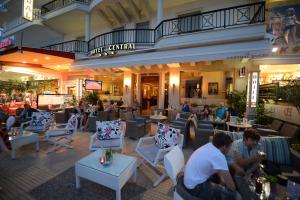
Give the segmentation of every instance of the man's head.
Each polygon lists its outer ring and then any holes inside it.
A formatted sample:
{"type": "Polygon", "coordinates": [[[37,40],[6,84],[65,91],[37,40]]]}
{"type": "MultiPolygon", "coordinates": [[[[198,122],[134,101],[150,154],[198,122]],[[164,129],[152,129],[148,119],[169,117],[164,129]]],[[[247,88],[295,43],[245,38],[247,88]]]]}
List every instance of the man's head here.
{"type": "Polygon", "coordinates": [[[227,133],[221,132],[217,132],[213,137],[212,144],[220,150],[223,154],[227,154],[230,149],[232,142],[233,142],[229,135],[225,134],[227,133]]]}
{"type": "Polygon", "coordinates": [[[258,132],[254,129],[248,129],[244,131],[243,139],[246,146],[251,149],[255,147],[259,141],[260,140],[260,136],[258,132]]]}
{"type": "Polygon", "coordinates": [[[224,105],[224,102],[220,102],[220,107],[224,107],[225,103],[224,105]]]}

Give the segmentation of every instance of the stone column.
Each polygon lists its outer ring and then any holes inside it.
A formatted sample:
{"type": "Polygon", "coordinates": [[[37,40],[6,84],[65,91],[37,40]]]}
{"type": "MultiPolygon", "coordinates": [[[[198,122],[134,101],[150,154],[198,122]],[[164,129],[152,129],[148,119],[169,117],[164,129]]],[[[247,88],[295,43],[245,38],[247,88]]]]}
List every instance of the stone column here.
{"type": "Polygon", "coordinates": [[[165,72],[161,72],[160,74],[159,81],[159,88],[158,93],[159,91],[158,100],[158,105],[159,109],[164,109],[164,104],[165,94],[164,96],[165,92],[165,72]]]}
{"type": "Polygon", "coordinates": [[[164,8],[163,6],[164,0],[157,0],[157,24],[156,22],[157,26],[164,18],[164,8]]]}
{"type": "Polygon", "coordinates": [[[89,41],[90,40],[91,28],[91,15],[90,13],[86,13],[85,20],[85,41],[89,41]]]}
{"type": "Polygon", "coordinates": [[[133,85],[132,80],[133,80],[132,77],[132,73],[130,72],[124,72],[123,89],[123,99],[124,103],[128,105],[129,106],[133,105],[132,104],[133,98],[132,83],[133,85]]]}
{"type": "Polygon", "coordinates": [[[170,70],[169,87],[169,105],[173,108],[178,108],[179,110],[180,104],[180,70],[178,69],[172,69],[170,70]]]}

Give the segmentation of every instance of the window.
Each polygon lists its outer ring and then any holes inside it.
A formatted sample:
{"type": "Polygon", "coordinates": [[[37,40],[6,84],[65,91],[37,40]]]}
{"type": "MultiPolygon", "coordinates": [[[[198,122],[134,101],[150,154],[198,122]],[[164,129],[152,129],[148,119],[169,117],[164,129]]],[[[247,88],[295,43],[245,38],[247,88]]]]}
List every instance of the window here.
{"type": "Polygon", "coordinates": [[[113,29],[112,38],[112,44],[117,44],[124,43],[124,27],[120,27],[120,28],[113,29]]]}
{"type": "Polygon", "coordinates": [[[136,26],[136,43],[149,43],[151,41],[150,36],[150,31],[146,29],[149,29],[149,22],[143,22],[141,23],[137,23],[136,26]]]}

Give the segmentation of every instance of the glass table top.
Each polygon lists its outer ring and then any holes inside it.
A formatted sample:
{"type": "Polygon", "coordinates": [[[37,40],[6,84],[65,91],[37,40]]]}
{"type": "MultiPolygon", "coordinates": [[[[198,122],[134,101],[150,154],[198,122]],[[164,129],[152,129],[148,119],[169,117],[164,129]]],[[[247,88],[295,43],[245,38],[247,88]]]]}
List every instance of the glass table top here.
{"type": "Polygon", "coordinates": [[[99,160],[102,155],[104,155],[104,150],[100,149],[96,151],[78,161],[77,162],[76,164],[82,165],[99,171],[105,173],[115,176],[120,176],[122,172],[128,168],[128,166],[137,161],[136,157],[128,156],[123,154],[115,153],[114,152],[112,162],[109,166],[104,166],[100,164],[99,160]]]}

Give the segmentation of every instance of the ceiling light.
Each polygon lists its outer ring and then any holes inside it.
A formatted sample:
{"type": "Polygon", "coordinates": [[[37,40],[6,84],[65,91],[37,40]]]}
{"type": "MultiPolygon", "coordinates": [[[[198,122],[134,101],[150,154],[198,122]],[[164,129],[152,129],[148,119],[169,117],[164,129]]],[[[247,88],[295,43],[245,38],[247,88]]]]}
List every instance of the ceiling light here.
{"type": "Polygon", "coordinates": [[[50,57],[45,57],[46,60],[50,60],[50,57]]]}
{"type": "Polygon", "coordinates": [[[27,62],[26,61],[22,61],[22,63],[26,64],[27,62]]]}
{"type": "Polygon", "coordinates": [[[272,50],[273,54],[274,53],[278,51],[278,47],[273,47],[272,50]]]}
{"type": "Polygon", "coordinates": [[[56,66],[59,68],[62,66],[58,65],[56,66]]]}
{"type": "Polygon", "coordinates": [[[38,59],[35,59],[32,61],[37,62],[38,62],[38,59]]]}

